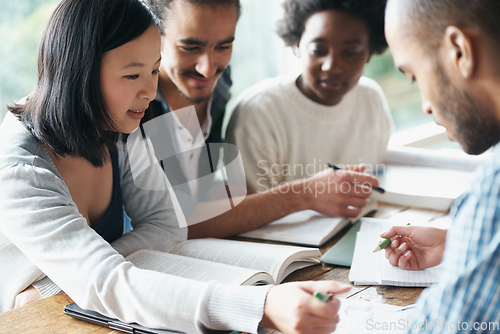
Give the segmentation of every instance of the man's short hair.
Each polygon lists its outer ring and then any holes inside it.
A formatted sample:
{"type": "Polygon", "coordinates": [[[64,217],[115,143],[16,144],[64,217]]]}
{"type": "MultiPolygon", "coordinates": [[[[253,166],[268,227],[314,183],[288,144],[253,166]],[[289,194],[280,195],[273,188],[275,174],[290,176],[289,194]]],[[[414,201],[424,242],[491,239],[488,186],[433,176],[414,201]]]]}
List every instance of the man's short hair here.
{"type": "Polygon", "coordinates": [[[306,22],[313,14],[327,10],[334,10],[348,13],[357,17],[366,23],[370,38],[370,47],[373,52],[377,54],[381,54],[386,50],[387,46],[384,33],[384,16],[386,0],[287,0],[283,3],[284,13],[283,19],[278,22],[278,34],[288,46],[296,45],[299,41],[305,29],[306,22]]]}
{"type": "MultiPolygon", "coordinates": [[[[240,0],[143,0],[151,9],[160,20],[161,26],[161,32],[163,36],[168,13],[171,7],[171,3],[174,1],[184,1],[196,5],[213,7],[220,6],[235,6],[237,12],[238,18],[241,13],[241,5],[240,0]]],[[[216,24],[216,22],[213,23],[216,24]]]]}
{"type": "Polygon", "coordinates": [[[461,28],[474,28],[479,29],[485,38],[498,47],[500,47],[500,1],[496,0],[396,0],[403,1],[402,7],[404,12],[400,13],[410,20],[414,25],[408,33],[417,37],[419,43],[428,50],[437,50],[446,28],[451,25],[461,28]]]}

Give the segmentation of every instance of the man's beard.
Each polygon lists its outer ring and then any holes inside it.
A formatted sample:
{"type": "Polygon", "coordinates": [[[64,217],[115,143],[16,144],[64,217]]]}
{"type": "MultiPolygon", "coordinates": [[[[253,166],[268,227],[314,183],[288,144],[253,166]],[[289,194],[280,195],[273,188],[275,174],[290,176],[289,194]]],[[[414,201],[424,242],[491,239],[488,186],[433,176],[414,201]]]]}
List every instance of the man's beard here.
{"type": "MultiPolygon", "coordinates": [[[[215,85],[209,94],[205,96],[195,97],[190,97],[179,89],[180,94],[183,98],[185,100],[190,103],[195,105],[207,102],[211,100],[213,96],[213,90],[214,92],[216,86],[215,85]]],[[[196,71],[184,70],[179,73],[182,76],[192,76],[201,78],[205,77],[196,71]]],[[[215,76],[217,76],[217,80],[215,84],[216,85],[218,80],[220,79],[220,76],[224,71],[225,70],[220,68],[216,70],[215,76]]]]}
{"type": "Polygon", "coordinates": [[[434,70],[438,73],[438,107],[444,117],[454,125],[457,132],[456,139],[461,145],[464,151],[469,154],[476,155],[480,154],[500,142],[500,126],[491,107],[485,105],[481,100],[473,98],[469,93],[460,90],[453,85],[446,74],[436,67],[434,70]]]}
{"type": "Polygon", "coordinates": [[[181,91],[179,89],[179,92],[183,99],[190,103],[191,104],[195,105],[207,102],[211,100],[213,96],[213,91],[210,95],[201,97],[191,98],[189,97],[181,91]]]}

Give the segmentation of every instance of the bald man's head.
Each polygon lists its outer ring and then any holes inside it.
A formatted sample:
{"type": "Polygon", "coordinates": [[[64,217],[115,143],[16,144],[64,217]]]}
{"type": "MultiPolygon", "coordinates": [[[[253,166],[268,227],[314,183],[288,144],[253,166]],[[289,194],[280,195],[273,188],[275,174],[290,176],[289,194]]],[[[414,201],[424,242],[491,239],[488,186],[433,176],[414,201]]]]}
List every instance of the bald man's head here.
{"type": "Polygon", "coordinates": [[[500,0],[389,0],[387,7],[387,15],[398,15],[398,22],[403,24],[399,27],[404,29],[409,38],[414,38],[427,50],[437,50],[447,26],[455,26],[461,29],[469,29],[478,30],[496,49],[500,50],[500,0]]]}

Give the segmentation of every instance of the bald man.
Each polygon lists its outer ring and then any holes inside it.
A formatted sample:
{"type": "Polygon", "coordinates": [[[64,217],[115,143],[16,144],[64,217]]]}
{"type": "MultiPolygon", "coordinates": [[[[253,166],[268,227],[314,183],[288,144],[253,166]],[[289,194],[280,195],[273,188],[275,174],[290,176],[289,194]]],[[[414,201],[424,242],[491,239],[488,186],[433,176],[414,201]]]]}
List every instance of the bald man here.
{"type": "MultiPolygon", "coordinates": [[[[500,51],[500,0],[389,0],[386,12],[386,35],[396,65],[410,80],[418,83],[422,95],[424,112],[433,115],[436,122],[446,128],[447,137],[459,143],[466,153],[479,154],[495,146],[500,140],[500,63],[498,55],[500,51]]],[[[397,227],[384,234],[384,238],[400,235],[385,252],[391,264],[410,270],[427,268],[439,264],[442,259],[443,267],[440,282],[422,293],[406,329],[413,333],[500,332],[500,150],[494,147],[492,159],[478,169],[470,190],[455,202],[451,212],[453,220],[452,228],[448,232],[436,229],[412,227],[397,227]]]]}

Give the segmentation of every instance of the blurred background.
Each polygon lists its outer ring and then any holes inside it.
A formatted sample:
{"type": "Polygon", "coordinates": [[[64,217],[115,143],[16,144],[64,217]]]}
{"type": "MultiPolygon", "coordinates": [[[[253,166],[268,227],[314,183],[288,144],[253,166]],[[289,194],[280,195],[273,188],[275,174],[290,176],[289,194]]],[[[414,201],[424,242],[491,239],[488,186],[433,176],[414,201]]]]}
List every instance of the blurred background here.
{"type": "MultiPolygon", "coordinates": [[[[37,51],[41,34],[46,22],[59,0],[0,0],[0,67],[0,122],[7,110],[6,105],[17,101],[31,92],[35,88],[37,61],[37,51]]],[[[297,70],[297,62],[290,49],[286,48],[275,32],[276,22],[281,16],[281,0],[242,0],[243,12],[238,25],[231,64],[233,76],[232,101],[246,88],[266,78],[297,70]]],[[[373,57],[366,67],[365,74],[379,83],[387,96],[397,131],[408,129],[432,121],[432,117],[424,114],[421,110],[420,94],[416,84],[411,84],[409,80],[394,67],[390,51],[389,49],[382,55],[373,57]]]]}

